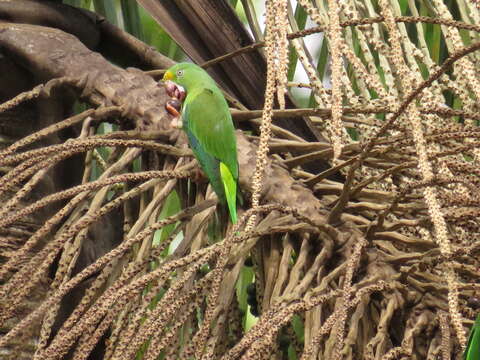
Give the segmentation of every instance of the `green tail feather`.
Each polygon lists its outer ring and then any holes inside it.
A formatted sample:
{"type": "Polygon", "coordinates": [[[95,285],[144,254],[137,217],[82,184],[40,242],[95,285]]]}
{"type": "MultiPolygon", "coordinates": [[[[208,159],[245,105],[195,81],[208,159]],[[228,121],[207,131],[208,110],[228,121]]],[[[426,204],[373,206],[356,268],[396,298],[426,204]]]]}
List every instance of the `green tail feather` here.
{"type": "Polygon", "coordinates": [[[227,166],[222,162],[220,164],[220,173],[222,181],[224,187],[225,195],[229,210],[231,219],[233,224],[237,223],[236,202],[236,196],[237,190],[236,192],[237,186],[236,181],[227,166]]]}

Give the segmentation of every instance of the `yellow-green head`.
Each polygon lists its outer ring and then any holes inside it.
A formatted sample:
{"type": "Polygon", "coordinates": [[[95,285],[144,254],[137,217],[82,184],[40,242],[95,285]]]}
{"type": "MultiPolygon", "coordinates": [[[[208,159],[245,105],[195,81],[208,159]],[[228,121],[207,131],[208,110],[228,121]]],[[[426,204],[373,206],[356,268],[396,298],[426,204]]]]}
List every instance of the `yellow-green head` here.
{"type": "Polygon", "coordinates": [[[190,63],[182,62],[184,63],[179,63],[169,68],[164,74],[163,79],[165,81],[169,80],[174,82],[179,85],[183,86],[187,92],[195,86],[206,86],[208,87],[215,83],[213,79],[209,75],[207,72],[197,65],[190,63]]]}

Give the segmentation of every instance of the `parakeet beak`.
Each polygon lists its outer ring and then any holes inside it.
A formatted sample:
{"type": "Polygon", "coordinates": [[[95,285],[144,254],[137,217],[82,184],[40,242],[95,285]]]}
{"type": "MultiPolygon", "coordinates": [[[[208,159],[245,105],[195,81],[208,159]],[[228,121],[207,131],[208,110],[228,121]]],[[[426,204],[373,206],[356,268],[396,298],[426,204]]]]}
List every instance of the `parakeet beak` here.
{"type": "Polygon", "coordinates": [[[163,77],[163,81],[172,80],[173,78],[173,74],[172,72],[167,70],[164,75],[163,77]]]}

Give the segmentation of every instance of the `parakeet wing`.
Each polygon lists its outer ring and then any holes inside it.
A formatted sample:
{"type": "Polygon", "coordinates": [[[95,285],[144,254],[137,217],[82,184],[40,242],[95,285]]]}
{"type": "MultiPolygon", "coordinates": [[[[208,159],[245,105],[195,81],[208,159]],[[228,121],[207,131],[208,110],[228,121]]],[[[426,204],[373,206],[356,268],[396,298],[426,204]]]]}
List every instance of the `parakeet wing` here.
{"type": "Polygon", "coordinates": [[[235,134],[227,103],[220,92],[216,87],[210,88],[206,87],[191,91],[187,97],[183,110],[183,116],[184,128],[187,133],[193,151],[205,172],[209,178],[210,182],[220,199],[227,202],[233,224],[237,222],[236,201],[238,169],[235,134]]]}
{"type": "Polygon", "coordinates": [[[206,152],[216,158],[227,166],[235,180],[238,178],[238,169],[235,134],[227,103],[218,89],[202,88],[192,92],[188,95],[184,105],[183,114],[184,127],[189,130],[202,146],[206,152]]]}

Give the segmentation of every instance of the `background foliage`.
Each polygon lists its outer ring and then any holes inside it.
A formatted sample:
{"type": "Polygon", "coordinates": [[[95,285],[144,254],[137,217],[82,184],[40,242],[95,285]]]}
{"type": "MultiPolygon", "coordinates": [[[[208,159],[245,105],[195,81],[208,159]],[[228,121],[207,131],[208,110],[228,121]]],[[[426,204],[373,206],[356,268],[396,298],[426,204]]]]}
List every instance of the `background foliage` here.
{"type": "Polygon", "coordinates": [[[479,132],[478,132],[480,7],[475,0],[265,0],[188,0],[114,0],[16,1],[0,0],[0,199],[0,357],[10,359],[402,359],[447,359],[460,357],[478,305],[479,132]],[[164,105],[170,100],[159,80],[165,68],[185,59],[205,66],[225,91],[237,129],[242,198],[239,225],[222,227],[221,212],[207,183],[193,181],[196,166],[183,133],[172,128],[164,105]]]}

